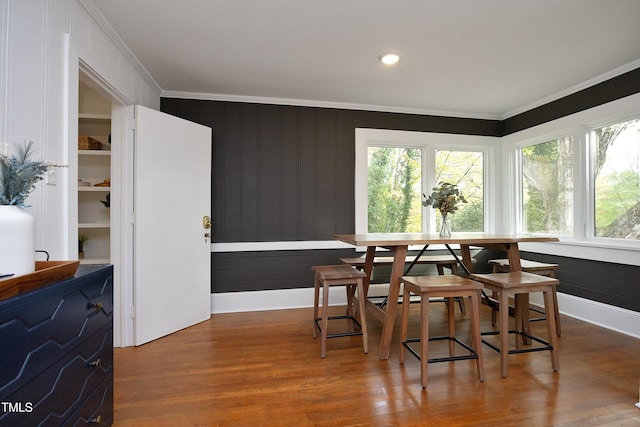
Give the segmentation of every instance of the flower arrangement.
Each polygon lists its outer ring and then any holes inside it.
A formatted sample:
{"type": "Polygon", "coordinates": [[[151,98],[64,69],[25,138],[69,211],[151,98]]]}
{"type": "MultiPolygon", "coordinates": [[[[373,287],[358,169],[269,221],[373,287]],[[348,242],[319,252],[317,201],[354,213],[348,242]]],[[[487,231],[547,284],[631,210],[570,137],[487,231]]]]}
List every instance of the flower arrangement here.
{"type": "Polygon", "coordinates": [[[14,205],[25,208],[25,201],[29,194],[34,189],[37,182],[43,180],[48,168],[58,166],[48,162],[31,160],[30,157],[32,150],[33,140],[21,146],[17,146],[17,154],[10,156],[6,154],[0,154],[0,205],[14,205]]]}
{"type": "Polygon", "coordinates": [[[450,213],[455,213],[458,209],[458,203],[467,203],[466,199],[460,192],[456,185],[445,182],[440,182],[436,188],[434,186],[432,194],[428,197],[423,194],[424,199],[422,203],[425,206],[433,206],[434,209],[438,209],[445,218],[450,213]]]}

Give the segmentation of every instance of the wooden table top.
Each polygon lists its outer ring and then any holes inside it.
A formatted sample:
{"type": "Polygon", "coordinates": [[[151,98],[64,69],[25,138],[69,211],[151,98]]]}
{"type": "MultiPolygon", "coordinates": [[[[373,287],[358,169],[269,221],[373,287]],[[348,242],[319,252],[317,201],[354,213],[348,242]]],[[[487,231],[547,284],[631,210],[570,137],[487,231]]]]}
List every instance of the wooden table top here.
{"type": "Polygon", "coordinates": [[[538,236],[527,234],[506,234],[502,235],[498,234],[478,233],[452,233],[452,237],[442,237],[437,234],[413,233],[369,233],[365,234],[334,234],[333,237],[338,240],[356,246],[377,246],[382,247],[427,244],[452,244],[473,245],[514,243],[525,242],[556,242],[560,240],[555,237],[538,236]]]}

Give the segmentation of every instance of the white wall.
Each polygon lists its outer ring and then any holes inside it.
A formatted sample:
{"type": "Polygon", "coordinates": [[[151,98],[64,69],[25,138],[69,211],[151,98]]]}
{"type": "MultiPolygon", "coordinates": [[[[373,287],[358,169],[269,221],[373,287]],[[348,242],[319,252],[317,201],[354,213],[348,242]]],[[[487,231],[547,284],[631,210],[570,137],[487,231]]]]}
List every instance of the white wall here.
{"type": "MultiPolygon", "coordinates": [[[[77,92],[77,87],[69,87],[69,82],[77,81],[78,70],[68,70],[66,34],[70,34],[69,41],[83,65],[104,86],[117,93],[117,98],[121,103],[140,104],[159,110],[160,89],[147,72],[108,36],[110,28],[102,28],[94,17],[96,13],[91,4],[82,0],[0,0],[0,140],[12,144],[31,140],[35,142],[38,158],[68,165],[69,144],[76,144],[77,129],[69,128],[77,125],[77,100],[67,98],[77,92]]],[[[57,173],[56,185],[39,184],[27,201],[36,221],[36,247],[50,252],[52,259],[69,259],[68,248],[68,170],[60,169],[57,173]]]]}

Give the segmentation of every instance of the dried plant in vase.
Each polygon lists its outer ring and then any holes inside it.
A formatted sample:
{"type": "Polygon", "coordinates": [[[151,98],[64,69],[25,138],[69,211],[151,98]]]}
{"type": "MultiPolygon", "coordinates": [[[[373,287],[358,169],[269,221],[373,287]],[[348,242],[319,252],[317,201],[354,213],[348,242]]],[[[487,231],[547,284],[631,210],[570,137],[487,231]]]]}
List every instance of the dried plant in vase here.
{"type": "Polygon", "coordinates": [[[424,199],[422,203],[425,206],[430,206],[440,211],[442,221],[439,236],[448,237],[451,235],[451,222],[449,216],[457,211],[459,203],[467,203],[466,199],[460,192],[456,185],[446,182],[440,182],[437,186],[432,189],[433,191],[428,197],[423,194],[424,199]]]}

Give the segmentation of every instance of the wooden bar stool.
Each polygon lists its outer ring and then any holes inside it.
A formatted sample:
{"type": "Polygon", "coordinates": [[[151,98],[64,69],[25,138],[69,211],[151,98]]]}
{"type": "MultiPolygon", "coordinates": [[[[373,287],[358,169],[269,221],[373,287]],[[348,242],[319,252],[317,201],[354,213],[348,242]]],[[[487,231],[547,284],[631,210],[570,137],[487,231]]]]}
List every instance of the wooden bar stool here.
{"type": "Polygon", "coordinates": [[[499,325],[499,332],[486,332],[481,335],[492,335],[499,334],[499,347],[483,340],[488,346],[500,353],[501,369],[501,377],[507,377],[507,358],[508,354],[542,351],[550,351],[552,368],[555,372],[559,370],[559,360],[557,350],[556,322],[554,316],[547,316],[547,322],[548,342],[525,332],[522,314],[528,304],[522,297],[533,292],[542,292],[544,296],[545,312],[550,313],[555,311],[554,302],[552,296],[555,286],[559,283],[557,279],[520,271],[516,272],[480,274],[471,274],[471,279],[481,282],[485,288],[493,292],[498,299],[500,320],[499,325]],[[516,336],[516,350],[508,350],[508,333],[524,336],[543,345],[539,347],[522,348],[520,340],[516,336]],[[509,331],[509,298],[515,298],[515,330],[509,331]]]}
{"type": "MultiPolygon", "coordinates": [[[[558,264],[535,262],[537,261],[521,260],[522,271],[549,277],[555,278],[555,271],[559,266],[558,264]]],[[[494,259],[487,262],[492,265],[494,273],[503,272],[509,272],[510,270],[509,259],[494,259]]],[[[554,287],[552,296],[554,301],[557,336],[561,336],[561,326],[558,302],[556,288],[554,287]]],[[[537,312],[546,316],[545,311],[533,306],[530,306],[530,310],[537,312]]],[[[492,309],[492,324],[496,324],[496,308],[495,305],[492,309]]],[[[531,318],[530,321],[539,321],[547,319],[544,317],[531,318]]]]}
{"type": "Polygon", "coordinates": [[[420,360],[422,388],[426,388],[428,376],[427,369],[428,363],[475,359],[479,381],[484,381],[484,370],[479,313],[482,285],[472,280],[453,275],[439,276],[415,276],[403,277],[402,281],[404,285],[401,336],[400,363],[404,363],[405,348],[420,360]],[[431,297],[445,298],[448,306],[448,336],[429,337],[429,301],[431,297]],[[469,297],[471,309],[471,346],[467,345],[455,337],[455,314],[453,309],[454,301],[458,297],[469,297]],[[420,338],[408,339],[409,304],[408,303],[411,293],[420,296],[420,309],[421,315],[420,338]],[[435,358],[428,359],[428,343],[435,340],[449,340],[449,357],[435,358]],[[455,356],[455,344],[460,345],[470,352],[465,355],[455,356]],[[420,341],[420,353],[416,352],[409,344],[420,341]]]}
{"type": "Polygon", "coordinates": [[[359,335],[363,336],[364,353],[368,353],[368,342],[365,305],[365,297],[363,280],[366,276],[364,272],[355,269],[347,265],[329,265],[325,266],[313,266],[312,268],[315,272],[314,295],[314,314],[313,337],[317,338],[318,329],[321,334],[321,357],[325,359],[327,338],[359,335]],[[328,316],[329,306],[329,290],[330,286],[345,286],[347,295],[347,313],[343,316],[328,316]],[[328,334],[328,320],[349,319],[360,327],[360,331],[353,331],[342,333],[328,334]],[[356,289],[358,293],[358,309],[360,320],[356,319],[353,308],[353,302],[356,289]],[[322,308],[322,314],[319,318],[319,293],[321,285],[323,289],[322,308]]]}

